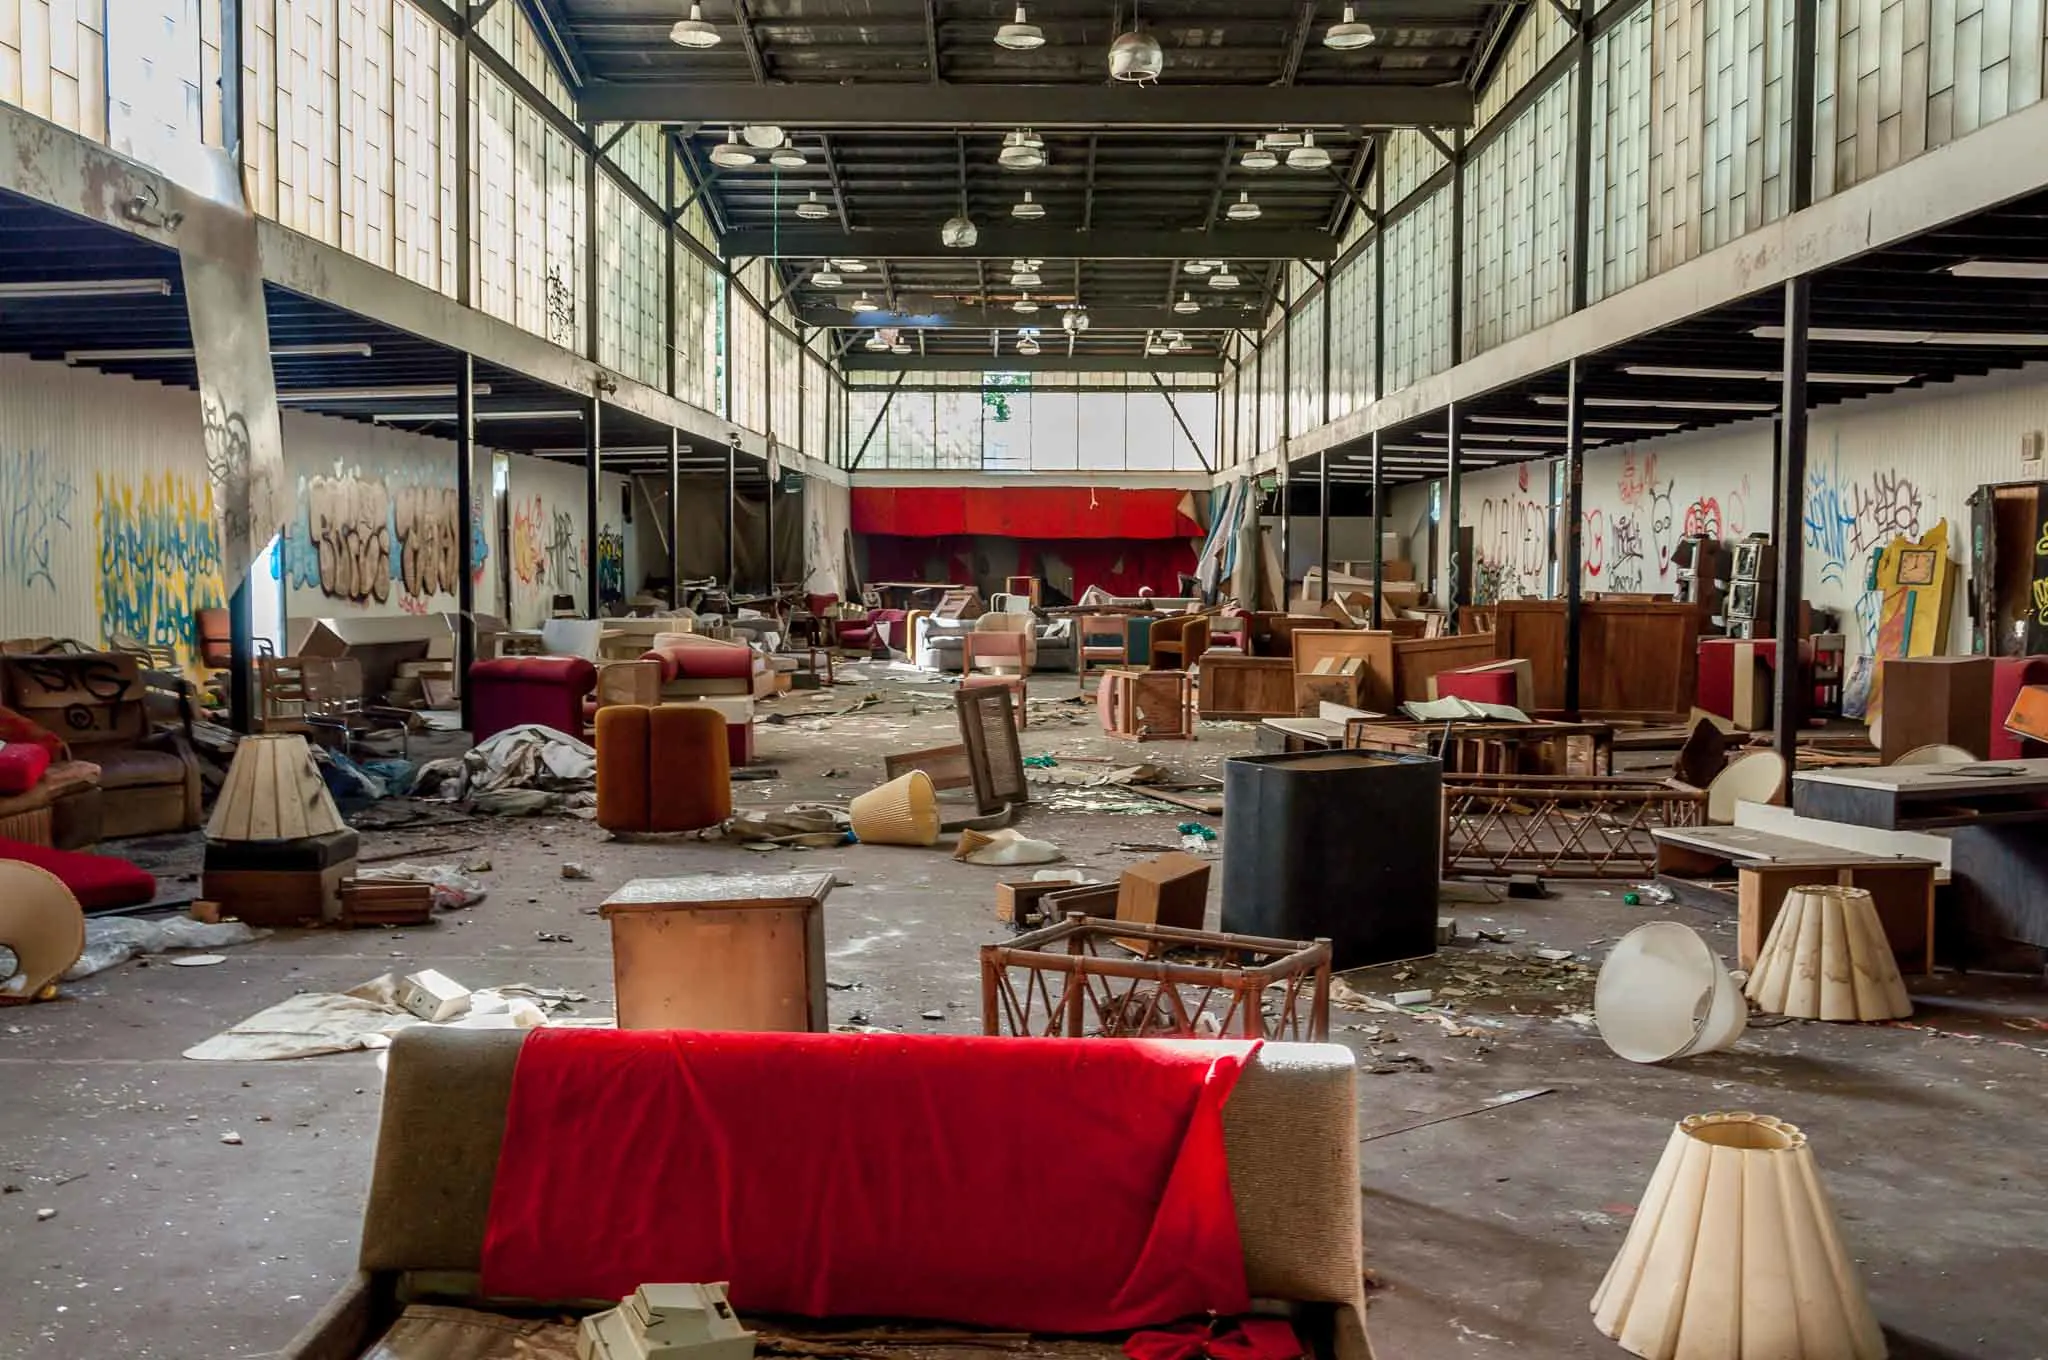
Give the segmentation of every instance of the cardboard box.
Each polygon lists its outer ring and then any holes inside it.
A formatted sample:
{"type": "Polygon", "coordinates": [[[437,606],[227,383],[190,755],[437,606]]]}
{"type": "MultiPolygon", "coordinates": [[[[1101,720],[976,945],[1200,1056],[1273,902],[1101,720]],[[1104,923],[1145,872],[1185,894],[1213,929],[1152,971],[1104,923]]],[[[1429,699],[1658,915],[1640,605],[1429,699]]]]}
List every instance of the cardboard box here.
{"type": "Polygon", "coordinates": [[[378,701],[392,690],[401,663],[431,660],[450,663],[451,678],[458,618],[451,613],[414,616],[322,618],[313,620],[294,650],[296,656],[318,658],[354,658],[361,664],[365,697],[378,701]]]}
{"type": "Polygon", "coordinates": [[[1146,923],[1195,930],[1202,930],[1212,863],[1208,860],[1181,852],[1172,852],[1125,869],[1119,878],[1116,917],[1118,921],[1146,923]]]}
{"type": "Polygon", "coordinates": [[[1767,729],[1772,725],[1772,668],[1766,663],[1753,641],[1735,644],[1732,665],[1732,724],[1737,731],[1755,731],[1767,729]]]}

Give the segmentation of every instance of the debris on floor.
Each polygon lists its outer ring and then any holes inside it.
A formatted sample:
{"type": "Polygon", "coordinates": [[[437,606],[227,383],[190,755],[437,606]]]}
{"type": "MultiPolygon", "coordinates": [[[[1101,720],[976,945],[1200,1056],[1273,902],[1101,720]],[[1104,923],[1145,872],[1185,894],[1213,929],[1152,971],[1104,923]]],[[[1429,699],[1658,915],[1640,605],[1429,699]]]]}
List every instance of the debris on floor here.
{"type": "Polygon", "coordinates": [[[133,958],[176,950],[214,950],[250,943],[270,934],[237,921],[208,924],[181,915],[156,918],[93,916],[85,920],[85,945],[76,962],[62,975],[64,981],[79,981],[133,958]]]}
{"type": "MultiPolygon", "coordinates": [[[[548,1023],[549,1015],[583,999],[579,994],[513,985],[466,992],[467,1005],[434,1022],[406,1007],[407,983],[388,973],[341,993],[304,993],[267,1008],[183,1052],[187,1059],[203,1061],[262,1061],[298,1058],[388,1046],[391,1034],[413,1025],[431,1023],[460,1028],[531,1029],[548,1023]]],[[[436,974],[435,988],[461,988],[443,975],[436,974]]]]}

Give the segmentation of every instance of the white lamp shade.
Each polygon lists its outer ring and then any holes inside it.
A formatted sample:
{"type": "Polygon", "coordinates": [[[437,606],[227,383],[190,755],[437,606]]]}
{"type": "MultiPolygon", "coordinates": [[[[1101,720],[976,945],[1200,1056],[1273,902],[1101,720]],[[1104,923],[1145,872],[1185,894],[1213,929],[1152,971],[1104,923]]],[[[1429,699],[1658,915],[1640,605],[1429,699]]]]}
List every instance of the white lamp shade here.
{"type": "Polygon", "coordinates": [[[704,19],[701,4],[693,2],[687,19],[678,22],[671,28],[670,39],[676,45],[688,48],[702,49],[718,45],[722,38],[715,28],[704,19]]]}
{"type": "Polygon", "coordinates": [[[1766,1116],[1737,1112],[1690,1116],[1675,1127],[1638,1207],[1628,1235],[1591,1302],[1596,1328],[1631,1354],[1651,1360],[1883,1360],[1887,1348],[1840,1232],[1805,1137],[1796,1127],[1766,1116]]]}
{"type": "Polygon", "coordinates": [[[1873,1021],[1906,1018],[1913,1009],[1870,892],[1850,887],[1818,885],[1794,888],[1785,898],[1748,979],[1744,994],[1766,1013],[1829,1021],[1873,1021]]]}

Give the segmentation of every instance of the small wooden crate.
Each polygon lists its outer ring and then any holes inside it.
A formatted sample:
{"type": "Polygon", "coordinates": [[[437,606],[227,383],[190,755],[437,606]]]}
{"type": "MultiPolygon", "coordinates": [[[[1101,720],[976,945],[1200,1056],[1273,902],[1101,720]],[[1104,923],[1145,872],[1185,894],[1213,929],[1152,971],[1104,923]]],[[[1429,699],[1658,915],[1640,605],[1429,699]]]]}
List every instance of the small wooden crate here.
{"type": "Polygon", "coordinates": [[[1070,1037],[1242,1037],[1314,1042],[1328,1039],[1331,956],[1329,940],[1291,941],[1100,919],[1074,913],[1064,921],[981,949],[984,1033],[990,1035],[1070,1037]],[[1129,958],[1130,947],[1145,949],[1160,957],[1129,958]]]}
{"type": "Polygon", "coordinates": [[[348,877],[340,884],[338,924],[344,928],[368,928],[424,925],[431,923],[433,910],[432,886],[425,882],[371,881],[348,877]]]}
{"type": "Polygon", "coordinates": [[[1228,653],[1208,652],[1200,661],[1200,714],[1204,719],[1254,721],[1267,717],[1287,717],[1296,715],[1294,688],[1294,661],[1287,657],[1262,658],[1228,653]]]}
{"type": "Polygon", "coordinates": [[[613,894],[599,909],[611,926],[618,1028],[823,1032],[827,1027],[823,908],[833,880],[830,874],[755,875],[723,874],[632,880],[613,894]]]}
{"type": "Polygon", "coordinates": [[[1167,670],[1156,671],[1116,670],[1103,675],[1098,692],[1098,717],[1106,734],[1126,741],[1194,738],[1194,702],[1192,680],[1185,671],[1167,670]]]}

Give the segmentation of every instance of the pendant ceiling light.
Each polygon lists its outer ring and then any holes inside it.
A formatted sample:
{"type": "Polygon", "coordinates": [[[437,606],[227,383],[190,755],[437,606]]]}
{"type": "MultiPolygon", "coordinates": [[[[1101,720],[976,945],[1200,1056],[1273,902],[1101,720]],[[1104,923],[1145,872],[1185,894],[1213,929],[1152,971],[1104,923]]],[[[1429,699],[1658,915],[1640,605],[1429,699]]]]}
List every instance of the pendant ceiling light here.
{"type": "Polygon", "coordinates": [[[1040,345],[1034,334],[1026,332],[1021,332],[1016,345],[1016,351],[1019,355],[1030,356],[1037,355],[1040,351],[1040,345]]]}
{"type": "Polygon", "coordinates": [[[1048,162],[1043,138],[1029,129],[1020,129],[1005,134],[998,158],[998,164],[1007,169],[1025,170],[1041,168],[1048,162]]]}
{"type": "Polygon", "coordinates": [[[1184,333],[1177,329],[1160,329],[1158,337],[1168,342],[1178,341],[1184,339],[1184,333]]]}
{"type": "Polygon", "coordinates": [[[745,145],[741,144],[737,130],[729,130],[726,140],[714,146],[709,155],[711,163],[722,168],[740,168],[753,165],[755,161],[754,153],[745,145]]]}
{"type": "Polygon", "coordinates": [[[1349,51],[1361,49],[1376,41],[1376,34],[1370,25],[1357,21],[1354,6],[1347,3],[1343,8],[1342,20],[1327,31],[1324,38],[1324,45],[1332,50],[1349,51]]]}
{"type": "Polygon", "coordinates": [[[1214,270],[1217,266],[1217,261],[1198,259],[1185,262],[1182,267],[1184,273],[1194,276],[1206,275],[1214,270]]]}
{"type": "Polygon", "coordinates": [[[1041,276],[1035,269],[1025,268],[1013,273],[1009,280],[1012,286],[1022,288],[1041,286],[1043,281],[1041,276]]]}
{"type": "Polygon", "coordinates": [[[1331,160],[1328,151],[1316,145],[1313,133],[1306,133],[1301,145],[1289,151],[1285,161],[1289,168],[1300,170],[1315,170],[1329,167],[1331,160]]]}
{"type": "Polygon", "coordinates": [[[1260,217],[1262,210],[1258,204],[1250,200],[1248,191],[1241,191],[1239,200],[1229,206],[1226,210],[1225,217],[1233,221],[1250,221],[1260,217]]]}
{"type": "Polygon", "coordinates": [[[913,346],[905,340],[900,338],[888,347],[890,353],[898,355],[907,355],[913,352],[913,346]]]}
{"type": "Polygon", "coordinates": [[[831,289],[843,286],[844,280],[840,275],[828,268],[818,270],[813,275],[811,281],[814,286],[831,289]]]}
{"type": "Polygon", "coordinates": [[[1241,157],[1240,163],[1243,168],[1256,171],[1274,169],[1279,163],[1279,159],[1266,144],[1266,139],[1262,137],[1241,157]]]}
{"type": "Polygon", "coordinates": [[[804,153],[790,141],[786,139],[767,156],[769,163],[779,168],[790,169],[803,168],[807,163],[804,153]]]}
{"type": "Polygon", "coordinates": [[[828,262],[842,273],[854,274],[867,272],[870,267],[864,260],[845,258],[838,258],[828,262]]]}
{"type": "Polygon", "coordinates": [[[800,219],[808,221],[824,220],[830,216],[832,210],[820,200],[816,190],[812,190],[806,199],[798,203],[795,208],[795,215],[800,219]]]}
{"type": "Polygon", "coordinates": [[[891,347],[891,341],[885,333],[878,330],[863,344],[865,349],[874,352],[887,352],[891,347]]]}
{"type": "Polygon", "coordinates": [[[1172,309],[1176,314],[1187,315],[1198,313],[1201,307],[1194,301],[1188,292],[1184,291],[1179,299],[1173,305],[1172,309]]]}
{"type": "Polygon", "coordinates": [[[717,46],[722,39],[716,28],[704,19],[701,4],[692,1],[688,18],[675,23],[669,32],[670,40],[678,46],[694,49],[704,49],[717,46]]]}
{"type": "Polygon", "coordinates": [[[1189,353],[1193,348],[1192,344],[1183,337],[1175,337],[1168,344],[1168,353],[1189,353]]]}
{"type": "Polygon", "coordinates": [[[1045,34],[1040,27],[1029,22],[1025,6],[1019,3],[1015,9],[1013,22],[1002,25],[997,31],[994,41],[999,46],[1012,51],[1031,51],[1042,47],[1046,41],[1045,34]]]}
{"type": "Polygon", "coordinates": [[[1224,265],[1209,277],[1208,283],[1211,288],[1218,289],[1236,289],[1240,283],[1239,277],[1232,271],[1228,265],[1224,265]]]}
{"type": "Polygon", "coordinates": [[[750,146],[756,149],[765,151],[774,149],[786,139],[786,134],[780,126],[752,124],[743,126],[740,130],[741,138],[750,146]]]}
{"type": "Polygon", "coordinates": [[[1039,309],[1039,303],[1034,299],[1028,296],[1023,296],[1014,301],[1011,305],[1014,312],[1025,314],[1034,313],[1039,309]]]}
{"type": "Polygon", "coordinates": [[[1045,216],[1045,207],[1033,199],[1031,191],[1025,190],[1021,201],[1012,206],[1011,215],[1018,220],[1039,220],[1045,216]]]}
{"type": "Polygon", "coordinates": [[[877,305],[876,301],[863,291],[860,295],[848,304],[849,310],[856,313],[876,311],[877,305]]]}
{"type": "Polygon", "coordinates": [[[1078,335],[1088,330],[1091,323],[1086,311],[1078,309],[1067,311],[1062,317],[1062,328],[1070,334],[1078,335]]]}
{"type": "Polygon", "coordinates": [[[1164,357],[1168,352],[1167,344],[1161,339],[1155,338],[1146,345],[1145,350],[1146,356],[1157,357],[1164,357]]]}
{"type": "Polygon", "coordinates": [[[1122,82],[1144,84],[1156,81],[1163,70],[1164,56],[1160,44],[1151,34],[1135,29],[1114,38],[1109,50],[1109,65],[1111,77],[1122,82]]]}

